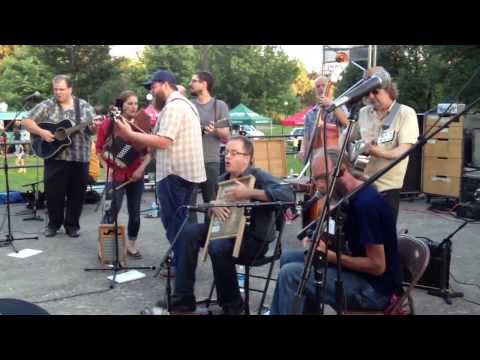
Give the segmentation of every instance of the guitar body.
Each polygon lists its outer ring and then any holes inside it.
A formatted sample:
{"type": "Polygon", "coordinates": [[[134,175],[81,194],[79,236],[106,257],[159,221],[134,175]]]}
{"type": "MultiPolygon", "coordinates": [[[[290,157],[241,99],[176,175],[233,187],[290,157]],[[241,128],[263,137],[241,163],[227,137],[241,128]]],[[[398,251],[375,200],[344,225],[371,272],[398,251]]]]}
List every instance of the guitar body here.
{"type": "Polygon", "coordinates": [[[38,157],[45,159],[49,159],[53,157],[67,147],[71,145],[72,142],[69,136],[67,135],[66,130],[72,127],[72,123],[68,120],[64,120],[59,123],[54,123],[46,122],[38,124],[39,127],[45,130],[47,130],[54,134],[55,138],[54,142],[47,142],[43,140],[40,136],[32,134],[31,137],[31,143],[32,149],[38,157]]]}

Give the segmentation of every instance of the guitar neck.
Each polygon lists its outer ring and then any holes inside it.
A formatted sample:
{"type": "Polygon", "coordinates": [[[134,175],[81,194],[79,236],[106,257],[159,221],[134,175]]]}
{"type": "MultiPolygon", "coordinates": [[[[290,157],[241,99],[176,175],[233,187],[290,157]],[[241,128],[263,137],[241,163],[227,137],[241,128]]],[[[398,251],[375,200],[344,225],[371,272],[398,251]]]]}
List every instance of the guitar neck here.
{"type": "Polygon", "coordinates": [[[67,135],[71,135],[71,134],[82,130],[88,126],[93,122],[91,121],[87,121],[89,122],[82,123],[72,127],[65,130],[67,135]]]}

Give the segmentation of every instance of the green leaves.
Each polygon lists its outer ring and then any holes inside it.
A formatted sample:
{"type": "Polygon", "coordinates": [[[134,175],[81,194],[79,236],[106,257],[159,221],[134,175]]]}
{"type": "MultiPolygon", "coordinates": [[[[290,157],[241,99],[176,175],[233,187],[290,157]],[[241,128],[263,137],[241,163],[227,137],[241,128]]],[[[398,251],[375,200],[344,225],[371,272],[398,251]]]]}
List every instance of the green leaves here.
{"type": "MultiPolygon", "coordinates": [[[[392,76],[393,80],[397,82],[399,90],[399,101],[414,108],[419,113],[432,109],[440,102],[454,102],[467,103],[473,100],[480,91],[480,83],[478,73],[458,97],[456,96],[476,71],[480,63],[480,45],[380,45],[378,49],[377,64],[386,68],[392,76]]],[[[362,77],[363,73],[354,66],[350,66],[345,74],[337,92],[338,95],[352,85],[362,77]]]]}

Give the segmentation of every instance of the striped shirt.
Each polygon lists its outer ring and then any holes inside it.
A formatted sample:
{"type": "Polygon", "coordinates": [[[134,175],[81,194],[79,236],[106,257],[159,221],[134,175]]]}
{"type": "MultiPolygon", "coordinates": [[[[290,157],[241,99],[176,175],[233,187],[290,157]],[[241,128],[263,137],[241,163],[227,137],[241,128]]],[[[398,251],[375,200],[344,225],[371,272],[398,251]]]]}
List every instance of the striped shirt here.
{"type": "MultiPolygon", "coordinates": [[[[58,123],[64,120],[69,120],[73,126],[77,125],[74,106],[67,109],[62,109],[54,98],[50,98],[36,105],[29,113],[27,118],[31,119],[37,124],[45,122],[58,123]]],[[[87,126],[85,130],[77,132],[71,135],[72,144],[58,153],[53,159],[58,160],[89,163],[91,147],[91,133],[87,126]]],[[[84,100],[79,99],[80,111],[80,123],[91,121],[95,116],[95,111],[91,105],[84,100]]]]}
{"type": "Polygon", "coordinates": [[[157,182],[170,175],[177,175],[188,181],[195,183],[206,182],[206,175],[204,162],[201,127],[198,112],[193,104],[178,92],[173,92],[166,101],[166,105],[159,114],[157,124],[154,130],[154,134],[171,139],[172,143],[167,149],[158,149],[156,153],[156,162],[157,182]]]}

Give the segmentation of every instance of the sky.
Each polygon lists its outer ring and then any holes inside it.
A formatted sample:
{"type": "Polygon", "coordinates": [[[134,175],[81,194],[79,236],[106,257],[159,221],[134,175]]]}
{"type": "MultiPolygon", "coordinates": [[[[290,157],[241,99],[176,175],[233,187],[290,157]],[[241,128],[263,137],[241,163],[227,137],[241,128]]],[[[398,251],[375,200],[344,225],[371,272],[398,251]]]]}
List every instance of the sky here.
{"type": "MultiPolygon", "coordinates": [[[[304,63],[308,71],[318,71],[321,69],[323,49],[323,45],[280,45],[289,56],[297,59],[304,63]]],[[[137,53],[141,53],[144,45],[113,45],[111,52],[112,56],[117,56],[136,57],[137,53]]]]}

